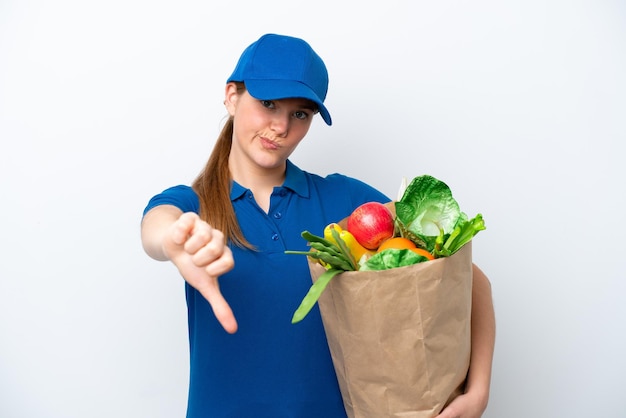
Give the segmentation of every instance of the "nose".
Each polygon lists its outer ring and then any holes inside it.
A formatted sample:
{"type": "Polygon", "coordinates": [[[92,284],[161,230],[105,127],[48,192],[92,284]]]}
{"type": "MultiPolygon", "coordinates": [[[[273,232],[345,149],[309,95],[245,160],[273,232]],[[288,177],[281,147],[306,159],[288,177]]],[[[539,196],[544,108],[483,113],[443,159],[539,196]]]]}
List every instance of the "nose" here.
{"type": "Polygon", "coordinates": [[[290,121],[289,114],[282,112],[276,112],[273,116],[271,122],[271,129],[279,136],[284,136],[288,132],[289,128],[290,121]]]}

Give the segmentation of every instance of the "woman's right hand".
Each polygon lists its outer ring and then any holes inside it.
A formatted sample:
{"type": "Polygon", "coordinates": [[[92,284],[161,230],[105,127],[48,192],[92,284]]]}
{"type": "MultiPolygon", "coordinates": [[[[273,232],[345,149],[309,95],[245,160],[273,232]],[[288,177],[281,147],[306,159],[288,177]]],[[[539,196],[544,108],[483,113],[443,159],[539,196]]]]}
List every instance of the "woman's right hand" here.
{"type": "Polygon", "coordinates": [[[213,228],[194,213],[177,213],[178,218],[171,222],[175,210],[171,207],[156,207],[145,215],[142,225],[142,240],[147,253],[155,259],[168,260],[173,262],[185,280],[201,294],[209,302],[216,317],[224,329],[231,334],[237,331],[237,322],[231,309],[221,293],[218,282],[218,277],[234,268],[234,260],[230,248],[226,245],[223,233],[213,228]],[[165,221],[169,218],[170,222],[165,221]]]}

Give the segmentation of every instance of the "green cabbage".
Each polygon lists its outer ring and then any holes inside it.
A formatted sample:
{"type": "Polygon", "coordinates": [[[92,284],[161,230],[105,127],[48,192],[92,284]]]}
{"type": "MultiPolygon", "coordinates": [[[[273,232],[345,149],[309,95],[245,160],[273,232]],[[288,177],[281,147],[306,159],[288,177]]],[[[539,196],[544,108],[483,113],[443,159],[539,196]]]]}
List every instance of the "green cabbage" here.
{"type": "Polygon", "coordinates": [[[422,175],[413,179],[404,192],[400,200],[395,203],[396,221],[401,234],[419,244],[438,257],[450,256],[468,242],[480,231],[486,229],[481,213],[469,220],[467,215],[461,211],[448,186],[443,182],[430,175],[422,175]]]}

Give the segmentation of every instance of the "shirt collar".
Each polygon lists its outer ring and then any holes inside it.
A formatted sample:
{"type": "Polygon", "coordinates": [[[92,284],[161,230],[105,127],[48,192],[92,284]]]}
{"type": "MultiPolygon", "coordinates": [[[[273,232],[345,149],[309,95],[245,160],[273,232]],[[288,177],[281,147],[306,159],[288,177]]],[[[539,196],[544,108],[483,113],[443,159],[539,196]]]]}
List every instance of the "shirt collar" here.
{"type": "Polygon", "coordinates": [[[309,198],[309,186],[304,172],[289,160],[287,160],[286,173],[286,178],[283,186],[290,189],[301,197],[309,198]]]}
{"type": "MultiPolygon", "coordinates": [[[[296,166],[289,160],[286,161],[286,175],[283,187],[287,188],[302,197],[309,197],[309,188],[305,173],[301,169],[296,166]]],[[[248,190],[236,182],[232,180],[230,196],[232,202],[243,196],[248,190]]]]}
{"type": "Polygon", "coordinates": [[[241,197],[246,193],[248,189],[245,188],[236,182],[235,181],[231,181],[231,190],[230,195],[231,201],[234,201],[241,197]]]}

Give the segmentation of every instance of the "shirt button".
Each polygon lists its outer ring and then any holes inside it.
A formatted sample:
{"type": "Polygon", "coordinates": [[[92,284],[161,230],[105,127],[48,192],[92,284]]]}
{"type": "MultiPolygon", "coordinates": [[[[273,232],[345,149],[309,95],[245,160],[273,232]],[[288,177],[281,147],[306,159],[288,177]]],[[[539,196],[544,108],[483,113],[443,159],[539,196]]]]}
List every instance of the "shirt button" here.
{"type": "Polygon", "coordinates": [[[277,241],[279,238],[278,233],[277,235],[276,233],[272,235],[271,239],[275,241],[277,241]]]}
{"type": "Polygon", "coordinates": [[[275,219],[279,219],[282,218],[282,213],[280,212],[275,212],[273,216],[274,216],[275,219]]]}

